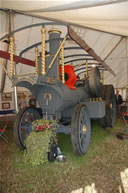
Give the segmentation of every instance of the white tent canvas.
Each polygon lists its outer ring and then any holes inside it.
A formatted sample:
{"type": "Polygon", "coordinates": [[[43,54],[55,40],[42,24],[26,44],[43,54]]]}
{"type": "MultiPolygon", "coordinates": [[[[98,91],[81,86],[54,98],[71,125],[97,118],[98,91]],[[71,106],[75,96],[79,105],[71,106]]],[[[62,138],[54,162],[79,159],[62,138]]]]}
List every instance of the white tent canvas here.
{"type": "MultiPolygon", "coordinates": [[[[42,23],[54,21],[62,22],[65,26],[58,25],[54,25],[46,26],[46,33],[52,28],[57,28],[62,31],[61,37],[65,36],[67,32],[67,25],[71,25],[72,27],[87,43],[106,63],[116,74],[116,78],[109,72],[105,70],[105,84],[113,84],[117,88],[122,88],[127,87],[128,77],[127,45],[128,25],[128,14],[127,10],[128,6],[128,1],[97,1],[66,1],[64,2],[60,0],[56,1],[19,1],[5,0],[1,2],[0,20],[1,19],[0,37],[1,37],[8,33],[9,27],[9,21],[8,12],[6,12],[6,9],[10,9],[15,10],[13,17],[12,31],[22,27],[29,25],[38,23],[42,23]]],[[[22,50],[36,43],[41,41],[41,26],[33,28],[32,27],[25,30],[20,31],[14,34],[15,42],[15,54],[18,56],[22,50]]],[[[16,64],[16,73],[33,72],[34,68],[26,65],[20,64],[16,64]]],[[[34,48],[23,53],[22,57],[35,61],[34,48]]],[[[11,84],[10,80],[6,77],[6,84],[5,91],[11,88],[11,84]]],[[[6,43],[0,41],[0,49],[6,51],[7,47],[6,43]]],[[[84,50],[74,50],[69,53],[72,54],[77,54],[81,53],[85,54],[84,50]]],[[[78,46],[72,41],[67,41],[64,46],[78,46]]],[[[75,61],[73,65],[81,64],[85,61],[75,61]]],[[[72,57],[64,60],[65,62],[73,59],[72,57]]],[[[5,59],[1,59],[1,63],[6,63],[5,59]]],[[[68,51],[65,51],[64,55],[68,55],[68,51]]],[[[41,46],[39,46],[39,51],[41,51],[41,46]]],[[[46,35],[46,39],[48,39],[48,35],[46,35]]],[[[47,51],[50,48],[46,47],[47,51]]],[[[94,62],[90,61],[92,63],[94,62]]]]}
{"type": "Polygon", "coordinates": [[[127,24],[128,16],[128,4],[127,0],[88,0],[69,0],[64,1],[60,0],[55,1],[53,0],[48,1],[44,0],[37,1],[25,0],[2,0],[2,6],[0,6],[4,9],[10,9],[19,11],[28,14],[35,15],[41,17],[45,17],[54,20],[63,21],[63,22],[75,24],[80,26],[88,27],[94,29],[101,30],[107,32],[113,33],[126,36],[128,35],[128,22],[127,24]]]}

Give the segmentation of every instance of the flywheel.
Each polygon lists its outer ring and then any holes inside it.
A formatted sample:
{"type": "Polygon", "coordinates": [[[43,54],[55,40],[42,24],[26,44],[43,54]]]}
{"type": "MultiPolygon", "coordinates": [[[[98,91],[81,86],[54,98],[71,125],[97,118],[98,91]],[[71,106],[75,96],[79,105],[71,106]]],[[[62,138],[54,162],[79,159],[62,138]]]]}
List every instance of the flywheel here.
{"type": "Polygon", "coordinates": [[[101,81],[100,72],[98,68],[99,67],[92,67],[89,74],[89,85],[90,93],[92,97],[100,97],[101,95],[102,86],[101,81]]]}

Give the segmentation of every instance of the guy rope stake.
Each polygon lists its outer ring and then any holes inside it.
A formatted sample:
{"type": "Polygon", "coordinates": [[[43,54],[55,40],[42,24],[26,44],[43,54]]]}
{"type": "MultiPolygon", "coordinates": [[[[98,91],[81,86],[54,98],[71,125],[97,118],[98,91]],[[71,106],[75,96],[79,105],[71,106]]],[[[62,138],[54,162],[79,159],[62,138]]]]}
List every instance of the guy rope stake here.
{"type": "Polygon", "coordinates": [[[11,79],[14,74],[14,66],[13,62],[14,48],[14,38],[12,37],[10,37],[10,78],[11,76],[11,79]]]}
{"type": "Polygon", "coordinates": [[[46,32],[45,28],[43,28],[41,29],[42,37],[42,67],[41,74],[44,75],[46,74],[46,70],[45,59],[45,32],[46,32]]]}

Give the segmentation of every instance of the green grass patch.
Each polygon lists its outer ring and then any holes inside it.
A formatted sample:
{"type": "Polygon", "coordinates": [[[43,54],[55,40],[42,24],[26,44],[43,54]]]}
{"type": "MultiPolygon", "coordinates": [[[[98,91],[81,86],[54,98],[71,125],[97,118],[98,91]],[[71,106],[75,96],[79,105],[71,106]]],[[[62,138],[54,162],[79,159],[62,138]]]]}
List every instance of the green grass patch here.
{"type": "Polygon", "coordinates": [[[67,159],[66,162],[62,163],[56,161],[53,163],[48,162],[46,164],[35,167],[30,166],[25,164],[23,160],[23,151],[20,150],[13,141],[10,145],[10,152],[11,150],[10,159],[11,167],[10,174],[8,178],[7,188],[10,188],[10,192],[17,193],[17,192],[24,193],[60,193],[67,193],[73,190],[78,188],[83,187],[87,184],[91,184],[94,181],[99,189],[107,188],[108,183],[111,190],[106,193],[112,192],[114,193],[113,189],[120,182],[118,177],[115,184],[113,181],[114,177],[117,173],[118,169],[120,169],[127,165],[127,160],[125,160],[125,153],[121,150],[127,150],[127,141],[123,142],[123,143],[111,135],[111,133],[123,127],[122,120],[117,120],[114,128],[110,130],[106,130],[102,128],[99,121],[92,121],[91,124],[91,139],[90,143],[89,150],[84,156],[78,156],[72,151],[72,147],[71,140],[69,135],[61,134],[58,135],[58,142],[63,154],[66,155],[67,159]],[[121,158],[117,157],[121,154],[121,158]],[[117,162],[119,165],[115,166],[117,162]],[[111,173],[112,177],[108,175],[111,173]],[[110,167],[111,171],[108,171],[110,167]]]}
{"type": "MultiPolygon", "coordinates": [[[[119,127],[120,127],[120,121],[117,121],[115,126],[113,129],[109,130],[107,130],[101,127],[100,122],[101,121],[92,121],[91,126],[92,127],[91,132],[91,137],[89,149],[87,153],[85,155],[81,156],[78,155],[73,152],[72,147],[70,135],[66,135],[61,133],[59,134],[58,135],[58,142],[59,146],[61,149],[63,154],[66,155],[67,159],[65,163],[62,165],[66,165],[70,163],[74,164],[75,167],[79,167],[81,164],[85,164],[85,162],[87,162],[98,152],[102,145],[105,141],[106,140],[111,137],[110,133],[119,127]]],[[[14,143],[13,145],[13,150],[15,147],[15,151],[13,157],[15,165],[15,167],[27,167],[23,162],[23,151],[21,151],[14,143]]],[[[53,167],[51,166],[56,164],[55,163],[55,162],[52,164],[50,162],[46,164],[42,167],[53,167]]]]}
{"type": "MultiPolygon", "coordinates": [[[[58,134],[58,142],[59,146],[61,149],[63,154],[66,155],[67,159],[63,166],[68,164],[70,163],[74,164],[74,165],[76,168],[80,166],[81,164],[85,164],[85,162],[88,162],[94,155],[95,157],[95,152],[96,154],[98,150],[99,152],[99,148],[105,140],[109,137],[110,137],[110,131],[108,130],[103,129],[100,125],[100,122],[98,121],[92,121],[91,139],[89,148],[88,152],[84,155],[83,156],[79,156],[73,152],[72,147],[70,135],[66,135],[61,133],[62,134],[58,134]]],[[[13,149],[14,148],[16,148],[16,150],[14,154],[14,158],[15,166],[20,167],[27,167],[23,162],[23,151],[19,150],[19,148],[18,147],[14,147],[16,145],[13,145],[13,149]]],[[[48,164],[48,167],[53,167],[51,166],[56,164],[54,163],[52,164],[50,163],[46,164],[42,167],[47,167],[48,164]]]]}

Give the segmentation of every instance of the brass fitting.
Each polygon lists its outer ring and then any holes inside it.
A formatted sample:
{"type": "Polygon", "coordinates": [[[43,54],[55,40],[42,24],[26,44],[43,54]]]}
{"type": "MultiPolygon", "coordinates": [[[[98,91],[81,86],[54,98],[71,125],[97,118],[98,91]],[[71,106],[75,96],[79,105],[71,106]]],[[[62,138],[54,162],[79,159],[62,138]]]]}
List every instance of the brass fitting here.
{"type": "Polygon", "coordinates": [[[65,79],[64,66],[64,44],[61,49],[61,59],[62,73],[62,83],[64,84],[65,83],[65,79]]]}
{"type": "Polygon", "coordinates": [[[103,85],[104,83],[104,71],[102,71],[102,76],[101,81],[103,85]]]}
{"type": "Polygon", "coordinates": [[[35,72],[38,77],[39,70],[38,72],[38,48],[35,48],[35,72]]]}
{"type": "Polygon", "coordinates": [[[10,77],[11,79],[14,74],[14,66],[13,62],[14,48],[14,38],[12,37],[10,37],[10,77]]]}
{"type": "Polygon", "coordinates": [[[88,61],[86,61],[85,65],[86,63],[86,79],[88,76],[88,61]]]}
{"type": "Polygon", "coordinates": [[[57,29],[52,29],[48,31],[49,35],[51,33],[56,33],[61,34],[61,31],[57,29]]]}
{"type": "Polygon", "coordinates": [[[45,57],[45,32],[46,32],[45,28],[43,28],[41,29],[42,37],[42,65],[41,74],[44,75],[46,74],[46,70],[45,57]]]}

